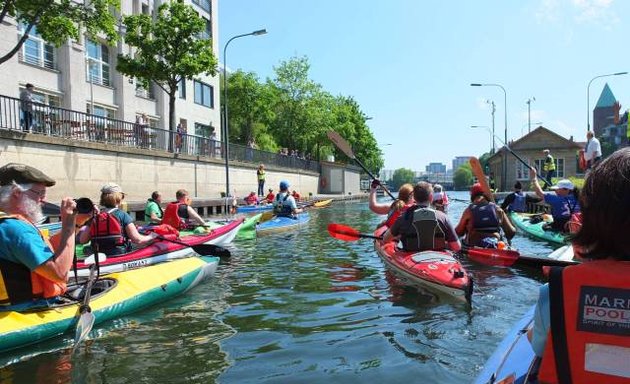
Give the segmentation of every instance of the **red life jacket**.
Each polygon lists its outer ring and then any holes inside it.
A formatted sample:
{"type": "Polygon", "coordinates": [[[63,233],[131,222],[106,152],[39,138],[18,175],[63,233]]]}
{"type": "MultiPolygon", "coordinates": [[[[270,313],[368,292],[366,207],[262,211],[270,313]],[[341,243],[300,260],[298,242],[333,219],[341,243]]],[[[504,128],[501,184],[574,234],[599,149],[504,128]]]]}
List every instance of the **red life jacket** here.
{"type": "Polygon", "coordinates": [[[403,213],[410,207],[415,205],[415,201],[412,200],[412,201],[403,206],[402,208],[396,211],[390,213],[390,215],[386,220],[384,225],[391,227],[396,221],[400,216],[403,213]]]}
{"type": "Polygon", "coordinates": [[[554,268],[551,273],[549,287],[551,326],[542,360],[539,376],[540,383],[595,383],[618,384],[630,382],[630,279],[630,263],[611,260],[598,260],[564,268],[554,268]]]}
{"type": "Polygon", "coordinates": [[[99,251],[103,251],[117,247],[126,245],[126,238],[124,230],[121,225],[120,221],[112,214],[117,208],[114,208],[100,213],[94,217],[90,227],[90,234],[93,247],[97,244],[99,251]]]}
{"type": "MultiPolygon", "coordinates": [[[[0,305],[10,305],[27,302],[34,299],[43,298],[51,298],[63,294],[67,288],[66,283],[55,282],[44,277],[30,270],[25,265],[12,262],[4,259],[0,259],[0,305]]],[[[44,243],[52,250],[54,250],[50,243],[34,225],[27,219],[20,215],[9,215],[0,211],[0,220],[11,219],[17,219],[29,224],[36,228],[44,243]]]]}
{"type": "Polygon", "coordinates": [[[162,223],[167,224],[178,230],[183,230],[187,228],[186,220],[180,216],[179,211],[180,206],[187,206],[187,204],[178,202],[172,202],[167,205],[164,211],[164,214],[162,218],[162,223]]]}

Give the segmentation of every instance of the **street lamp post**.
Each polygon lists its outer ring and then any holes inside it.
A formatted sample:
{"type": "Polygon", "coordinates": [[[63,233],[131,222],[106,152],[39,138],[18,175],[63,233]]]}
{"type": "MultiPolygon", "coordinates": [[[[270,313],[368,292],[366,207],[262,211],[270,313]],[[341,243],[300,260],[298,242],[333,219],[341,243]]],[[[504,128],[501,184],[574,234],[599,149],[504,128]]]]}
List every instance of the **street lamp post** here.
{"type": "Polygon", "coordinates": [[[230,38],[225,44],[223,52],[223,78],[224,92],[223,125],[222,133],[224,142],[225,169],[226,175],[226,190],[225,194],[226,198],[230,196],[229,169],[229,140],[228,133],[229,135],[228,124],[228,97],[227,74],[227,55],[226,55],[228,46],[233,40],[244,37],[251,36],[256,36],[263,35],[267,33],[266,29],[261,29],[249,33],[237,35],[230,38]]]}
{"type": "MultiPolygon", "coordinates": [[[[490,83],[472,83],[469,85],[476,87],[487,86],[500,87],[504,94],[504,142],[506,146],[508,142],[507,137],[507,94],[505,89],[502,85],[498,84],[490,83]]],[[[503,155],[502,184],[502,190],[506,190],[507,164],[507,156],[503,155]]]]}
{"type": "Polygon", "coordinates": [[[527,99],[526,103],[528,106],[528,133],[532,132],[531,131],[531,103],[532,101],[536,101],[535,97],[534,97],[527,99]]]}
{"type": "Polygon", "coordinates": [[[492,108],[492,113],[491,111],[492,119],[492,152],[490,153],[494,154],[496,150],[495,139],[494,140],[495,132],[495,117],[496,107],[495,102],[490,100],[486,100],[486,103],[490,104],[492,108]]]}
{"type": "Polygon", "coordinates": [[[618,72],[616,73],[615,73],[600,75],[593,77],[589,82],[587,88],[587,132],[590,131],[590,86],[592,82],[596,79],[604,77],[623,75],[627,74],[629,72],[618,72]]]}

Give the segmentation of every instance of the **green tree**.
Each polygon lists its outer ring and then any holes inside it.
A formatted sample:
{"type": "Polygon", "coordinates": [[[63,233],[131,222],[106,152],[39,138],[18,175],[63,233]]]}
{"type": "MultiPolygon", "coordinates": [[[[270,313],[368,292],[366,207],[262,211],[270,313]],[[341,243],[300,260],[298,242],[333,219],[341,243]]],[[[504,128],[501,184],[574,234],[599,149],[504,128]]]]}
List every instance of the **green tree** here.
{"type": "Polygon", "coordinates": [[[414,172],[410,169],[400,168],[395,170],[392,176],[392,189],[397,190],[401,186],[406,183],[413,183],[415,176],[414,172]]]}
{"type": "MultiPolygon", "coordinates": [[[[229,91],[228,95],[229,111],[230,116],[229,123],[229,133],[231,142],[237,143],[245,145],[252,139],[257,143],[259,149],[268,150],[276,150],[277,146],[273,137],[269,133],[268,126],[274,115],[273,111],[270,106],[272,99],[272,94],[269,90],[268,86],[260,83],[256,74],[249,72],[238,71],[229,75],[227,82],[229,91]]],[[[225,101],[222,98],[222,105],[225,101]]]]}
{"type": "Polygon", "coordinates": [[[212,50],[212,40],[200,38],[205,29],[205,21],[197,13],[192,6],[177,2],[166,2],[159,6],[155,20],[144,14],[125,16],[123,22],[127,29],[125,42],[136,49],[134,54],[124,55],[118,55],[117,70],[124,74],[136,78],[146,87],[151,82],[156,84],[168,94],[169,100],[169,129],[175,132],[175,101],[179,82],[183,79],[191,79],[198,74],[215,75],[217,62],[212,50]]]}
{"type": "Polygon", "coordinates": [[[472,171],[469,164],[464,164],[457,169],[454,174],[453,178],[454,190],[464,190],[473,184],[473,176],[472,171]]]}
{"type": "Polygon", "coordinates": [[[0,57],[0,64],[4,63],[18,52],[35,27],[39,35],[49,43],[60,46],[70,38],[78,40],[81,27],[85,29],[89,35],[94,36],[103,33],[110,43],[117,39],[116,27],[116,19],[110,11],[114,9],[119,9],[119,0],[92,0],[84,2],[78,2],[70,0],[0,0],[0,23],[4,23],[7,16],[17,19],[18,23],[24,25],[24,33],[10,51],[0,57]]]}

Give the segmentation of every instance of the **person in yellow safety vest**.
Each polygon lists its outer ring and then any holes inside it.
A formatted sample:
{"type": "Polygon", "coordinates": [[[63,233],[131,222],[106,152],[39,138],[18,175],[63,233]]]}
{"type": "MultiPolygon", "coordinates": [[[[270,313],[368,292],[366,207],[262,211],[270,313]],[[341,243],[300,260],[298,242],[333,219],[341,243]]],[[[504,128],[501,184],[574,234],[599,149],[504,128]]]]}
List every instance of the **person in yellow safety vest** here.
{"type": "Polygon", "coordinates": [[[543,165],[543,170],[545,177],[545,185],[543,186],[543,190],[553,185],[552,180],[555,174],[556,167],[554,158],[550,153],[550,149],[546,149],[542,151],[545,155],[545,159],[543,165]]]}
{"type": "Polygon", "coordinates": [[[46,188],[55,185],[55,181],[37,169],[24,164],[10,163],[0,167],[0,306],[23,305],[30,305],[40,299],[51,299],[65,293],[68,273],[72,265],[75,246],[76,204],[72,198],[66,197],[61,201],[60,210],[62,224],[60,234],[55,238],[55,249],[34,225],[43,218],[42,205],[46,196],[46,188]]]}
{"type": "Polygon", "coordinates": [[[264,164],[260,164],[257,171],[258,187],[258,193],[257,191],[258,196],[263,197],[264,195],[264,187],[266,176],[264,164]]]}

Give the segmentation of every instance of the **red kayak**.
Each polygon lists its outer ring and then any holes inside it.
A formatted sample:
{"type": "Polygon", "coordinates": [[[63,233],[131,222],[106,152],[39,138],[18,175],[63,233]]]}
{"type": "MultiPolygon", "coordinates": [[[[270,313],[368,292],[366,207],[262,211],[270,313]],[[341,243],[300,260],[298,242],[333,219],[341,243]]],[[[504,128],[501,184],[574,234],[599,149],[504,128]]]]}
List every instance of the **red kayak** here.
{"type": "MultiPolygon", "coordinates": [[[[142,267],[166,261],[190,256],[194,251],[189,247],[204,244],[208,244],[212,240],[223,236],[233,231],[237,231],[239,227],[243,222],[244,218],[232,221],[207,233],[196,235],[191,235],[176,239],[171,239],[184,244],[178,244],[172,241],[157,239],[150,245],[142,248],[135,249],[128,253],[114,256],[108,256],[107,259],[99,263],[99,268],[100,274],[105,274],[125,271],[131,269],[142,267]]],[[[77,264],[77,276],[86,278],[89,274],[89,266],[80,261],[77,264]]],[[[70,275],[74,274],[71,270],[70,275]]]]}
{"type": "MultiPolygon", "coordinates": [[[[408,285],[420,287],[447,294],[458,299],[470,302],[473,288],[473,280],[457,259],[448,251],[433,251],[411,252],[404,251],[397,248],[397,242],[391,242],[385,243],[381,240],[375,240],[375,248],[378,254],[385,263],[397,276],[403,282],[408,285]]],[[[375,236],[382,236],[388,227],[383,226],[374,232],[375,236]]]]}

